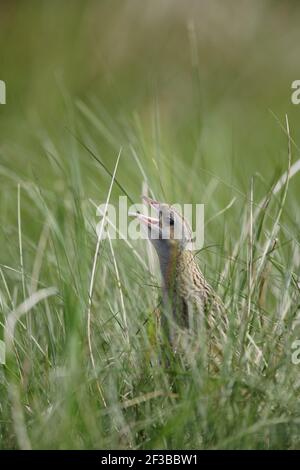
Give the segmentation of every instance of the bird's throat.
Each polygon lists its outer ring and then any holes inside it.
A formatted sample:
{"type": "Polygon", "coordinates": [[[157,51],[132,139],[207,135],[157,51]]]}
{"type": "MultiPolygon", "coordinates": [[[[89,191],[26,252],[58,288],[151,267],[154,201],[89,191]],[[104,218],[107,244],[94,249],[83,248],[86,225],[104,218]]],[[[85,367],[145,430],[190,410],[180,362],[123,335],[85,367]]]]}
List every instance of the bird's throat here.
{"type": "Polygon", "coordinates": [[[176,245],[174,247],[170,247],[166,256],[163,260],[160,257],[160,264],[163,281],[163,285],[164,289],[170,293],[175,287],[176,277],[176,269],[180,253],[176,245]]]}
{"type": "Polygon", "coordinates": [[[200,273],[200,272],[195,262],[192,252],[179,249],[177,245],[169,247],[168,251],[164,253],[164,256],[159,256],[163,285],[163,289],[164,295],[172,299],[177,296],[177,293],[185,290],[188,285],[192,286],[194,281],[193,278],[193,273],[200,273]]]}

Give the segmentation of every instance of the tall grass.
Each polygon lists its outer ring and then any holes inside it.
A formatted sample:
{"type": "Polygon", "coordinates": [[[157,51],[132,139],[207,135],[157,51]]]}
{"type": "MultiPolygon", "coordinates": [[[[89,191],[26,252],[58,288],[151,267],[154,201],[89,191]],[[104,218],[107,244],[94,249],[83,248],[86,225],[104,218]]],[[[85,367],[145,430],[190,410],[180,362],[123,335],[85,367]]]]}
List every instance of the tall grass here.
{"type": "Polygon", "coordinates": [[[101,118],[93,108],[81,102],[72,113],[71,135],[67,130],[60,145],[45,132],[42,144],[51,184],[40,182],[35,169],[30,176],[22,176],[7,165],[1,163],[0,174],[8,187],[1,204],[1,219],[10,221],[2,229],[1,242],[4,247],[0,268],[0,320],[7,351],[6,366],[0,366],[0,448],[201,448],[298,448],[300,444],[299,366],[292,363],[292,342],[299,337],[299,224],[295,199],[289,196],[290,167],[294,147],[286,123],[282,123],[287,145],[280,150],[287,155],[281,168],[288,171],[280,186],[275,186],[280,176],[254,175],[249,177],[247,188],[205,171],[197,154],[190,160],[172,158],[173,148],[168,140],[161,142],[162,129],[159,123],[148,135],[137,117],[116,127],[101,118]],[[144,180],[157,197],[168,202],[204,202],[206,206],[205,246],[196,257],[206,276],[224,300],[230,326],[224,344],[224,360],[219,371],[213,374],[205,368],[202,353],[205,348],[205,338],[199,338],[199,353],[184,359],[177,357],[167,368],[160,359],[154,337],[154,313],[160,294],[160,279],[155,256],[145,241],[97,240],[95,204],[109,200],[116,202],[123,189],[138,203],[144,180]],[[109,174],[72,135],[74,134],[100,159],[97,142],[106,139],[109,155],[105,164],[109,174]],[[122,151],[115,175],[111,177],[120,147],[122,151]]]}

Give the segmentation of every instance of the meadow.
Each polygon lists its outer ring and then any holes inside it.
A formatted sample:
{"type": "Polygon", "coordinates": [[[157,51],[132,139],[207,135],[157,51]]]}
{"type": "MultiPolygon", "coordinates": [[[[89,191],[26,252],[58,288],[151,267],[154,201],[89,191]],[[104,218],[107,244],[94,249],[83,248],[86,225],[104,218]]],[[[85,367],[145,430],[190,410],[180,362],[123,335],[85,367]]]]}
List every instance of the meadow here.
{"type": "Polygon", "coordinates": [[[67,2],[2,2],[0,8],[0,79],[6,83],[7,102],[0,107],[0,339],[6,343],[6,363],[0,366],[0,449],[296,449],[300,448],[299,369],[296,340],[300,340],[299,315],[300,291],[299,145],[300,107],[291,103],[291,83],[299,78],[300,10],[297,2],[259,1],[190,1],[74,1],[71,9],[67,2]],[[116,205],[120,195],[138,203],[145,184],[159,201],[205,204],[205,245],[196,254],[197,262],[225,304],[230,326],[224,344],[224,361],[217,374],[206,369],[203,357],[205,339],[199,337],[200,353],[183,358],[175,357],[166,368],[153,338],[153,315],[160,293],[160,275],[155,254],[144,240],[97,240],[97,205],[109,201],[116,205]]]}

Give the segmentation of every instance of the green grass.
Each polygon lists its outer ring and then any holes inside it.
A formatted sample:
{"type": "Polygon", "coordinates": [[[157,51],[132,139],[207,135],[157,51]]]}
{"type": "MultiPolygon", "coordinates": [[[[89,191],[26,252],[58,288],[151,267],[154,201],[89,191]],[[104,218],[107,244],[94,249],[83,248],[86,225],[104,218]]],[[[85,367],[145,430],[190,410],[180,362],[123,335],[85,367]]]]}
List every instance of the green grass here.
{"type": "Polygon", "coordinates": [[[300,9],[292,2],[258,1],[251,4],[228,2],[241,21],[235,23],[220,2],[200,2],[183,11],[180,0],[163,10],[159,0],[147,8],[138,1],[120,2],[113,12],[109,2],[76,1],[72,10],[58,2],[30,2],[22,6],[0,7],[1,77],[7,84],[7,104],[0,107],[0,340],[6,340],[6,365],[0,365],[0,448],[59,448],[94,449],[98,448],[233,449],[296,449],[300,447],[299,366],[292,363],[293,341],[300,339],[299,322],[299,172],[292,177],[276,193],[273,189],[282,174],[299,158],[299,107],[290,104],[290,85],[297,77],[300,9]],[[218,373],[210,373],[205,366],[206,338],[198,338],[199,352],[169,358],[170,366],[164,366],[168,348],[159,352],[153,342],[153,313],[160,295],[160,280],[156,257],[145,241],[102,241],[97,249],[95,204],[106,202],[119,150],[122,149],[110,200],[114,204],[125,191],[134,202],[139,202],[144,180],[158,199],[173,203],[205,203],[205,245],[197,255],[198,264],[225,303],[230,326],[224,345],[224,361],[218,373]],[[96,265],[89,324],[89,294],[94,260],[96,265]],[[285,116],[287,112],[291,131],[290,149],[285,116]]]}
{"type": "MultiPolygon", "coordinates": [[[[288,188],[285,184],[276,195],[266,192],[267,203],[260,206],[256,194],[264,191],[266,185],[256,176],[245,195],[229,184],[235,203],[206,226],[206,245],[197,257],[210,282],[217,287],[225,302],[230,326],[224,346],[225,358],[220,371],[214,374],[206,370],[201,350],[205,350],[205,339],[199,337],[200,353],[177,358],[168,368],[158,358],[159,353],[151,342],[150,323],[159,295],[159,278],[150,274],[141,261],[150,266],[154,258],[147,259],[147,242],[138,241],[129,246],[123,241],[102,241],[99,249],[91,309],[91,343],[94,365],[89,351],[87,330],[88,294],[97,240],[95,233],[96,213],[82,186],[82,165],[86,165],[94,175],[91,184],[99,178],[104,182],[99,190],[100,203],[105,201],[111,179],[84,149],[80,151],[83,162],[77,161],[69,168],[58,153],[48,159],[49,171],[55,172],[57,191],[47,189],[33,180],[20,180],[16,174],[1,166],[1,174],[11,180],[13,191],[8,195],[14,209],[15,225],[2,228],[5,236],[10,238],[1,268],[1,307],[2,325],[15,315],[19,318],[11,341],[7,327],[7,365],[1,368],[1,447],[68,448],[293,448],[299,447],[298,366],[291,363],[292,343],[297,337],[297,311],[299,299],[298,270],[298,228],[291,215],[293,201],[288,202],[288,188]],[[26,299],[33,300],[33,305],[24,305],[24,313],[18,306],[26,299]],[[213,235],[218,229],[219,243],[214,244],[213,235]],[[30,213],[32,223],[24,227],[30,213]]],[[[181,161],[180,169],[170,169],[167,158],[160,155],[160,174],[150,158],[145,171],[150,184],[161,199],[168,196],[183,201],[190,168],[181,161]],[[176,179],[176,188],[164,183],[160,189],[159,175],[164,182],[176,179]]],[[[132,151],[140,141],[133,128],[121,155],[116,177],[121,185],[126,170],[134,172],[137,189],[142,182],[132,151]]],[[[227,184],[209,175],[206,180],[208,212],[222,210],[216,200],[212,202],[210,191],[219,185],[225,192],[227,184]]],[[[190,188],[189,200],[197,201],[200,183],[190,188]]],[[[138,191],[127,184],[126,188],[138,202],[138,191]]],[[[122,193],[114,183],[112,200],[122,193]]],[[[155,144],[144,149],[150,155],[157,148],[155,144]]],[[[112,150],[111,172],[117,156],[112,150]]],[[[81,137],[87,143],[91,137],[86,133],[81,137]]],[[[116,138],[115,147],[121,145],[116,138]]]]}

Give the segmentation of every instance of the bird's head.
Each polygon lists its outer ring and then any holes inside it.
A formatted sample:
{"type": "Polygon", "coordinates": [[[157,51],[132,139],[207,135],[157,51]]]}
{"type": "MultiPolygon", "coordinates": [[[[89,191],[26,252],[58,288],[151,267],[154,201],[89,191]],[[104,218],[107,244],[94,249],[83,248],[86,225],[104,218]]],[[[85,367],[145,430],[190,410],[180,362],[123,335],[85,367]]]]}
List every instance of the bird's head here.
{"type": "Polygon", "coordinates": [[[151,211],[151,216],[146,215],[139,213],[135,215],[145,227],[147,230],[148,237],[154,246],[160,258],[163,257],[168,256],[171,250],[182,251],[190,248],[192,241],[192,232],[190,226],[181,214],[173,206],[166,203],[162,203],[145,196],[142,198],[144,205],[151,211]]]}

